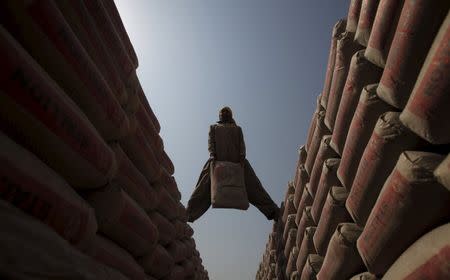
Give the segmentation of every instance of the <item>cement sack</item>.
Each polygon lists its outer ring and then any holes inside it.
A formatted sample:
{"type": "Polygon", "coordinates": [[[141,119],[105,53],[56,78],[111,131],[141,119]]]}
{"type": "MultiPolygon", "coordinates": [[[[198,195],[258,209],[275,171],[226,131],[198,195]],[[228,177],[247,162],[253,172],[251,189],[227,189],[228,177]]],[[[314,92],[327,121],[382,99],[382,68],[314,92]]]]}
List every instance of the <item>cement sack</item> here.
{"type": "Polygon", "coordinates": [[[300,279],[300,275],[299,275],[298,271],[293,271],[290,278],[288,279],[293,280],[298,280],[300,279]]]}
{"type": "Polygon", "coordinates": [[[135,70],[135,66],[133,65],[132,61],[127,52],[125,47],[116,30],[111,19],[106,10],[106,9],[101,0],[83,0],[84,5],[85,4],[88,11],[92,17],[102,37],[102,39],[105,43],[108,49],[118,63],[119,68],[122,70],[122,75],[126,76],[135,70]]]}
{"type": "Polygon", "coordinates": [[[358,273],[365,271],[366,269],[356,247],[356,242],[362,231],[362,228],[352,223],[342,223],[337,226],[335,233],[332,237],[326,253],[322,267],[317,276],[317,280],[336,280],[341,279],[346,280],[358,273]]]}
{"type": "Polygon", "coordinates": [[[316,276],[320,270],[323,262],[323,257],[320,256],[316,254],[312,254],[308,256],[307,260],[300,277],[301,280],[316,280],[316,276]]]}
{"type": "Polygon", "coordinates": [[[181,263],[182,267],[183,265],[184,271],[187,277],[191,277],[195,272],[195,269],[193,263],[190,259],[186,259],[181,263]]]}
{"type": "MultiPolygon", "coordinates": [[[[156,210],[160,213],[165,217],[171,221],[177,218],[178,216],[178,211],[176,211],[177,207],[177,203],[163,186],[156,186],[156,189],[158,197],[158,204],[156,210]]],[[[186,234],[186,230],[185,228],[185,232],[186,234]]]]}
{"type": "Polygon", "coordinates": [[[185,256],[184,247],[182,242],[178,240],[175,240],[172,242],[167,246],[166,247],[167,252],[168,252],[176,264],[184,260],[185,256]]]}
{"type": "Polygon", "coordinates": [[[149,211],[155,209],[158,202],[156,192],[153,187],[149,184],[147,180],[142,174],[134,165],[119,145],[116,144],[111,146],[115,153],[116,159],[118,163],[119,168],[115,179],[122,188],[126,191],[128,195],[136,201],[145,211],[149,211]]]}
{"type": "Polygon", "coordinates": [[[156,129],[150,116],[149,115],[142,102],[141,101],[135,114],[136,118],[142,129],[144,134],[149,142],[155,149],[156,150],[161,152],[163,149],[163,141],[156,129]]]}
{"type": "Polygon", "coordinates": [[[341,19],[334,25],[332,33],[331,43],[326,71],[324,86],[322,93],[321,103],[322,107],[326,109],[328,101],[330,88],[332,82],[335,62],[336,56],[336,49],[337,41],[342,33],[345,31],[346,25],[346,19],[341,19]]]}
{"type": "Polygon", "coordinates": [[[284,249],[284,256],[287,258],[285,259],[289,259],[289,256],[292,249],[296,244],[297,229],[293,228],[294,229],[290,229],[286,242],[284,249]]]}
{"type": "Polygon", "coordinates": [[[359,19],[361,10],[361,7],[363,0],[351,0],[350,2],[348,14],[347,19],[346,31],[355,33],[357,29],[359,19]]]}
{"type": "Polygon", "coordinates": [[[314,223],[318,224],[322,211],[326,198],[332,186],[340,186],[339,178],[338,180],[336,173],[341,159],[335,158],[328,158],[323,164],[321,176],[319,182],[317,191],[312,204],[311,213],[314,223]]]}
{"type": "Polygon", "coordinates": [[[450,271],[449,267],[450,259],[450,224],[446,224],[431,231],[424,235],[410,246],[395,262],[384,275],[383,279],[387,280],[402,279],[414,280],[425,279],[450,279],[450,271]]]}
{"type": "Polygon", "coordinates": [[[333,234],[338,224],[347,222],[351,222],[351,218],[348,212],[345,208],[345,202],[348,196],[348,192],[342,187],[332,187],[328,195],[324,205],[314,238],[314,243],[317,253],[322,256],[325,256],[328,245],[333,234]]]}
{"type": "Polygon", "coordinates": [[[184,236],[184,223],[178,220],[176,220],[174,221],[175,233],[175,239],[182,239],[184,236]]]}
{"type": "Polygon", "coordinates": [[[301,248],[301,246],[306,228],[317,225],[313,220],[311,214],[311,207],[306,207],[302,215],[297,229],[296,244],[298,248],[301,248]]]}
{"type": "Polygon", "coordinates": [[[450,85],[449,72],[450,74],[449,53],[450,47],[448,43],[450,35],[450,12],[447,16],[438,33],[427,57],[417,80],[410,98],[400,118],[405,125],[426,140],[434,144],[446,144],[450,143],[450,123],[446,121],[450,119],[450,110],[448,110],[448,104],[450,104],[450,97],[449,93],[450,85]]]}
{"type": "Polygon", "coordinates": [[[354,54],[352,58],[348,75],[344,86],[341,100],[336,118],[331,142],[331,146],[338,154],[342,155],[343,150],[351,122],[359,101],[362,91],[366,85],[372,84],[378,82],[382,73],[382,69],[368,61],[364,56],[364,50],[360,50],[354,54]]]}
{"type": "Polygon", "coordinates": [[[384,71],[377,92],[380,97],[392,106],[401,109],[405,107],[418,76],[427,54],[438,31],[449,10],[450,5],[449,1],[406,0],[405,0],[395,35],[392,42],[392,47],[388,57],[384,71]]]}
{"type": "Polygon", "coordinates": [[[290,194],[285,202],[285,206],[282,218],[282,222],[285,223],[287,219],[288,215],[292,214],[296,214],[296,209],[294,205],[294,194],[290,194]]]}
{"type": "Polygon", "coordinates": [[[316,156],[320,145],[320,142],[323,136],[331,134],[329,130],[324,123],[325,111],[320,111],[317,115],[316,127],[314,131],[314,134],[312,138],[310,146],[308,150],[308,156],[306,160],[305,167],[309,175],[311,174],[315,159],[316,156]]]}
{"type": "Polygon", "coordinates": [[[78,250],[73,247],[65,240],[47,226],[36,220],[10,204],[10,203],[0,200],[0,245],[2,252],[0,255],[0,274],[3,279],[27,280],[31,279],[48,280],[56,279],[73,280],[108,280],[112,279],[123,280],[128,279],[120,273],[97,262],[83,254],[78,250]]]}
{"type": "Polygon", "coordinates": [[[153,125],[158,133],[160,132],[160,127],[161,129],[159,122],[150,105],[143,90],[139,90],[137,93],[139,97],[141,103],[144,107],[146,111],[150,117],[153,124],[153,125]]]}
{"type": "Polygon", "coordinates": [[[367,47],[370,35],[371,35],[372,26],[374,21],[378,6],[380,0],[363,0],[362,3],[359,20],[358,19],[358,24],[355,35],[355,41],[356,41],[363,46],[367,47]]]}
{"type": "Polygon", "coordinates": [[[0,131],[0,163],[2,167],[0,171],[1,184],[0,185],[0,198],[8,202],[26,212],[51,228],[67,241],[78,248],[85,251],[89,249],[91,245],[97,229],[97,224],[93,210],[60,176],[29,152],[15,143],[2,133],[0,131]]]}
{"type": "Polygon", "coordinates": [[[104,6],[113,24],[115,29],[121,40],[135,68],[139,65],[137,56],[130,39],[128,35],[124,26],[117,8],[113,0],[102,0],[104,6]]]}
{"type": "Polygon", "coordinates": [[[117,100],[122,106],[127,102],[128,95],[126,89],[126,87],[121,78],[118,71],[113,62],[113,58],[108,55],[108,51],[105,46],[104,42],[100,39],[100,35],[92,19],[87,12],[84,4],[80,1],[59,0],[55,2],[59,9],[82,45],[85,49],[108,84],[117,100]]]}
{"type": "Polygon", "coordinates": [[[283,237],[282,242],[283,240],[283,244],[286,244],[287,239],[290,231],[291,229],[295,229],[297,228],[296,221],[296,214],[293,214],[289,215],[286,222],[284,226],[283,237]]]}
{"type": "Polygon", "coordinates": [[[288,201],[290,195],[294,195],[295,191],[295,190],[294,186],[293,181],[289,181],[287,185],[284,199],[285,205],[287,205],[287,201],[288,201]]]}
{"type": "Polygon", "coordinates": [[[175,171],[175,169],[173,163],[167,154],[165,150],[164,150],[162,151],[161,152],[161,163],[166,171],[171,175],[173,175],[175,171]]]}
{"type": "Polygon", "coordinates": [[[162,168],[156,158],[154,154],[151,146],[146,139],[141,129],[137,127],[137,131],[134,135],[130,135],[124,138],[120,143],[121,147],[136,167],[146,178],[151,184],[158,182],[162,175],[162,168]]]}
{"type": "Polygon", "coordinates": [[[159,243],[164,246],[175,240],[176,236],[176,230],[174,225],[168,220],[156,211],[154,211],[148,214],[148,215],[151,220],[155,225],[158,230],[159,234],[157,235],[159,236],[158,243],[159,243]]]}
{"type": "Polygon", "coordinates": [[[313,197],[310,192],[308,186],[310,184],[307,184],[304,191],[303,192],[302,197],[297,208],[296,220],[295,221],[297,225],[300,223],[300,220],[302,216],[303,212],[305,208],[312,205],[313,201],[313,197]]]}
{"type": "Polygon", "coordinates": [[[2,61],[2,82],[0,86],[0,126],[2,130],[18,143],[31,151],[63,177],[73,188],[94,188],[106,184],[113,176],[117,168],[114,154],[85,116],[79,109],[64,93],[58,86],[45,72],[8,33],[4,28],[0,27],[0,35],[2,42],[0,46],[0,54],[2,61]]]}
{"type": "Polygon", "coordinates": [[[366,50],[365,55],[368,60],[380,67],[384,68],[395,32],[397,25],[404,1],[405,0],[380,0],[375,17],[366,50]]]}
{"type": "Polygon", "coordinates": [[[296,246],[294,247],[293,247],[289,254],[288,261],[286,268],[286,279],[291,279],[293,274],[295,270],[296,272],[296,261],[298,256],[299,250],[296,246]]]}
{"type": "Polygon", "coordinates": [[[438,181],[449,190],[450,190],[450,155],[448,155],[445,159],[438,167],[434,172],[435,177],[436,176],[438,181]]]}
{"type": "Polygon", "coordinates": [[[144,271],[142,267],[140,267],[129,253],[115,244],[111,241],[101,236],[97,235],[94,242],[93,248],[93,252],[88,254],[93,258],[99,262],[107,266],[115,269],[130,279],[145,280],[146,276],[144,271]]]}
{"type": "Polygon", "coordinates": [[[38,62],[78,105],[106,140],[116,140],[125,136],[128,132],[129,126],[127,117],[109,86],[73,32],[54,2],[47,1],[14,1],[2,3],[2,10],[9,14],[4,20],[8,29],[17,28],[21,31],[14,30],[10,31],[22,44],[38,62]],[[50,59],[48,53],[52,54],[50,59]]]}
{"type": "Polygon", "coordinates": [[[304,236],[302,240],[302,243],[300,247],[298,257],[296,263],[297,272],[298,271],[302,271],[307,261],[308,256],[311,254],[316,254],[316,251],[313,242],[313,237],[316,231],[316,227],[307,227],[304,232],[304,236]]]}
{"type": "Polygon", "coordinates": [[[211,165],[211,204],[213,208],[232,208],[244,210],[248,209],[249,203],[246,190],[244,174],[244,169],[240,163],[236,163],[223,161],[214,161],[211,165]]]}
{"type": "Polygon", "coordinates": [[[306,170],[304,165],[300,165],[299,169],[298,170],[298,178],[297,183],[295,188],[294,199],[294,205],[296,208],[297,209],[303,193],[307,183],[309,182],[309,176],[306,170]]]}
{"type": "MultiPolygon", "coordinates": [[[[313,138],[314,132],[316,128],[317,124],[317,119],[320,112],[324,111],[320,104],[317,104],[316,110],[314,111],[310,124],[308,131],[307,138],[305,146],[307,152],[308,152],[311,146],[311,142],[313,138]]],[[[320,97],[319,95],[318,99],[318,101],[320,97]]]]}
{"type": "Polygon", "coordinates": [[[344,187],[350,190],[362,155],[369,140],[379,116],[385,112],[394,110],[395,109],[383,101],[376,95],[376,84],[366,87],[361,96],[356,110],[349,128],[346,142],[343,150],[341,162],[337,171],[337,175],[344,187]]]}
{"type": "Polygon", "coordinates": [[[183,266],[176,264],[178,265],[174,265],[171,270],[167,276],[162,279],[164,280],[182,280],[186,279],[185,271],[183,267],[183,266]]]}
{"type": "Polygon", "coordinates": [[[97,219],[99,226],[99,231],[136,257],[142,256],[152,250],[155,246],[158,240],[158,230],[152,221],[148,217],[146,213],[119,187],[113,183],[104,188],[86,195],[86,200],[92,205],[95,210],[97,219]]]}
{"type": "Polygon", "coordinates": [[[374,129],[371,137],[362,156],[349,196],[346,202],[346,207],[355,222],[361,226],[365,225],[368,217],[385,182],[395,165],[401,153],[406,150],[415,149],[425,145],[425,143],[417,136],[407,128],[401,124],[399,117],[400,113],[394,112],[387,112],[380,116],[374,129]]]}
{"type": "Polygon", "coordinates": [[[329,130],[334,132],[334,126],[340,103],[345,84],[350,66],[351,59],[354,53],[362,49],[362,46],[355,42],[354,41],[354,33],[348,32],[343,32],[337,43],[336,52],[336,57],[335,66],[333,74],[333,78],[330,90],[325,119],[325,123],[329,130]]]}
{"type": "Polygon", "coordinates": [[[363,232],[357,243],[358,249],[369,271],[376,275],[383,275],[404,250],[422,235],[433,228],[449,221],[450,208],[450,192],[446,188],[439,184],[433,174],[434,170],[443,159],[443,156],[431,153],[406,151],[401,155],[394,169],[384,185],[375,205],[370,214],[363,232]]]}
{"type": "Polygon", "coordinates": [[[316,157],[313,169],[312,170],[309,182],[309,189],[311,193],[312,197],[315,197],[318,187],[321,176],[324,161],[330,158],[339,157],[335,151],[330,145],[332,137],[331,135],[327,135],[322,138],[321,144],[316,157]]]}
{"type": "MultiPolygon", "coordinates": [[[[169,175],[168,173],[163,171],[163,174],[161,179],[160,182],[166,189],[170,194],[174,200],[179,201],[181,200],[181,194],[178,188],[177,182],[176,181],[174,177],[169,175]]],[[[183,212],[182,214],[184,215],[186,211],[185,207],[180,203],[179,204],[179,211],[183,212]]]]}
{"type": "MultiPolygon", "coordinates": [[[[306,146],[301,146],[298,151],[299,158],[298,158],[296,167],[295,172],[293,183],[294,191],[298,184],[299,176],[299,170],[300,166],[304,165],[304,164],[306,161],[307,153],[305,147],[306,146]]],[[[294,192],[295,194],[295,191],[294,192]]]]}
{"type": "Polygon", "coordinates": [[[193,229],[189,224],[185,223],[184,226],[185,224],[185,237],[187,238],[192,237],[194,233],[193,229]]]}
{"type": "Polygon", "coordinates": [[[141,265],[146,273],[158,279],[160,279],[168,275],[175,263],[172,257],[169,253],[165,248],[158,244],[152,251],[148,252],[149,253],[138,260],[141,265]]]}
{"type": "Polygon", "coordinates": [[[365,273],[361,273],[352,277],[352,278],[349,279],[351,280],[378,280],[378,278],[372,274],[368,272],[363,272],[365,273]]]}

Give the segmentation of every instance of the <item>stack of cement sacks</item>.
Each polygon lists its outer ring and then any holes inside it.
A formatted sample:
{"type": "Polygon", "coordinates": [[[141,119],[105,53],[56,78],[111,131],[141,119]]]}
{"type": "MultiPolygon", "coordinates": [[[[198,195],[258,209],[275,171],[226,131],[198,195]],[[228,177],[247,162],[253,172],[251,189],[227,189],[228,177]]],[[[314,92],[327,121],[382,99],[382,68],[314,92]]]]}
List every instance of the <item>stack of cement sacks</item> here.
{"type": "Polygon", "coordinates": [[[293,183],[288,188],[283,206],[283,215],[274,226],[256,279],[396,279],[450,279],[450,155],[450,28],[449,1],[409,0],[351,0],[348,18],[340,21],[334,26],[324,89],[319,97],[305,146],[301,148],[293,183]]]}
{"type": "Polygon", "coordinates": [[[0,161],[2,166],[0,173],[0,279],[15,279],[208,279],[193,237],[193,229],[187,224],[186,209],[180,202],[181,196],[174,178],[174,166],[164,150],[163,142],[159,134],[160,126],[147,100],[136,75],[138,61],[113,0],[88,0],[80,1],[58,0],[19,0],[0,2],[0,53],[2,64],[0,75],[0,161]]]}

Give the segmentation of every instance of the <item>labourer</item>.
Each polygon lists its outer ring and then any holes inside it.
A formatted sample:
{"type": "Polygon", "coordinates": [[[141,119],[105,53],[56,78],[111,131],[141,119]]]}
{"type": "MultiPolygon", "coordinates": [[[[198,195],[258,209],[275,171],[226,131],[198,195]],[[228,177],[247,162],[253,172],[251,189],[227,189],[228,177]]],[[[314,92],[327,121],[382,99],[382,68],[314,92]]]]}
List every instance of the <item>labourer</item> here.
{"type": "Polygon", "coordinates": [[[244,170],[245,188],[249,202],[259,209],[269,220],[277,220],[279,213],[279,208],[270,197],[263,187],[250,164],[246,158],[246,151],[245,144],[241,127],[238,126],[233,118],[232,112],[229,107],[223,107],[219,113],[219,122],[210,126],[209,134],[208,147],[210,157],[204,166],[194,190],[188,203],[187,212],[189,222],[193,222],[206,212],[211,205],[211,166],[217,161],[224,161],[236,163],[240,163],[244,170]]]}

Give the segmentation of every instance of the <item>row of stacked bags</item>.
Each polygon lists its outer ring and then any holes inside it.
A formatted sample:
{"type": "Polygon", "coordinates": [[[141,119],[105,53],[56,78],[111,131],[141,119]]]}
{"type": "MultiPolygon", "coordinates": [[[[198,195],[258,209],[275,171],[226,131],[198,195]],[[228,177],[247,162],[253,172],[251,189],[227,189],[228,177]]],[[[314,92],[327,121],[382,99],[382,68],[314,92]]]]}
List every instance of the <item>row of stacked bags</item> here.
{"type": "Polygon", "coordinates": [[[300,147],[294,179],[288,184],[280,218],[273,226],[256,276],[257,280],[310,279],[327,280],[418,279],[437,280],[450,279],[450,46],[450,28],[449,1],[409,0],[351,0],[347,18],[337,22],[333,29],[330,50],[323,91],[319,96],[305,145],[300,147]]]}
{"type": "Polygon", "coordinates": [[[208,279],[208,274],[203,265],[193,237],[194,231],[187,223],[186,209],[180,201],[181,197],[174,176],[174,167],[164,148],[160,134],[160,125],[144,93],[136,73],[138,59],[113,0],[26,0],[0,1],[0,53],[2,64],[0,71],[0,206],[0,279],[129,279],[139,280],[162,279],[208,279]]]}

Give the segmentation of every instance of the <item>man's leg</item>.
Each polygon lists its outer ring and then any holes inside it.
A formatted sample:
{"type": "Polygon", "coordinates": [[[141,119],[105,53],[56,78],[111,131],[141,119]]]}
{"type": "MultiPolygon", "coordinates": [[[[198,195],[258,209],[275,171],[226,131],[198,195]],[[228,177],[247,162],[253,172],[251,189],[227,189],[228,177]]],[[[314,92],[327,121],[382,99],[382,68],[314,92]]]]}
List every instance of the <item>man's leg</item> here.
{"type": "Polygon", "coordinates": [[[204,166],[200,175],[196,186],[188,202],[187,209],[188,221],[193,222],[203,215],[207,211],[211,204],[210,181],[210,164],[211,160],[208,160],[204,166]]]}

